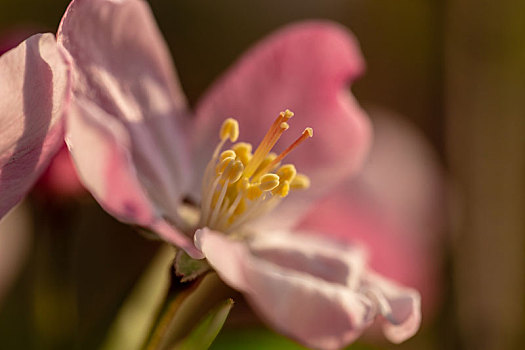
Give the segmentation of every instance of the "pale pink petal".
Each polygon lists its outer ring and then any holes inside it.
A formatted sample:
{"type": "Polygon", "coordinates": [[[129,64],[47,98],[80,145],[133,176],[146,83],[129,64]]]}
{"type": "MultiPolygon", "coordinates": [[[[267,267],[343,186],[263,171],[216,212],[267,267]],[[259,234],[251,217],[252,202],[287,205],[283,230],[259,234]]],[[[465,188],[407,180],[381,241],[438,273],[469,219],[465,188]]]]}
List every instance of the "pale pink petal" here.
{"type": "Polygon", "coordinates": [[[436,276],[437,270],[432,248],[423,237],[414,239],[410,228],[401,227],[390,220],[387,214],[365,193],[358,191],[340,191],[316,203],[314,207],[304,218],[299,227],[344,243],[350,243],[359,244],[366,248],[370,259],[369,264],[372,268],[387,277],[419,290],[423,296],[423,304],[428,314],[435,308],[436,300],[436,292],[439,288],[439,280],[436,276]]]}
{"type": "Polygon", "coordinates": [[[304,204],[323,193],[358,168],[368,147],[370,133],[368,119],[349,91],[347,86],[363,71],[364,65],[356,40],[348,31],[338,25],[326,22],[308,22],[288,27],[271,36],[252,49],[215,84],[204,97],[196,109],[196,118],[193,133],[193,151],[198,162],[197,171],[202,173],[214,147],[212,140],[217,140],[220,123],[227,117],[238,118],[240,125],[240,141],[252,142],[255,148],[280,111],[289,107],[296,115],[289,121],[291,126],[275,149],[281,151],[300,135],[305,127],[314,127],[314,136],[289,155],[286,161],[294,163],[299,171],[307,174],[312,180],[312,189],[293,195],[280,209],[278,215],[282,212],[287,217],[296,216],[302,211],[297,204],[304,204]]]}
{"type": "Polygon", "coordinates": [[[65,55],[57,45],[53,34],[39,34],[29,38],[18,46],[0,57],[0,198],[0,218],[24,196],[48,164],[51,158],[60,147],[63,136],[63,128],[62,117],[67,107],[70,93],[70,74],[65,55]]]}
{"type": "Polygon", "coordinates": [[[430,146],[415,128],[399,117],[383,111],[374,110],[370,113],[373,118],[375,132],[374,145],[362,172],[355,178],[350,180],[321,201],[306,215],[299,227],[317,232],[348,242],[359,242],[368,249],[370,257],[370,266],[383,275],[408,286],[416,288],[421,294],[424,313],[428,320],[439,307],[442,275],[441,266],[442,260],[441,249],[444,239],[442,232],[445,211],[443,196],[445,189],[442,171],[430,146]]]}
{"type": "Polygon", "coordinates": [[[186,250],[191,256],[200,257],[190,239],[165,222],[160,211],[150,200],[138,179],[129,149],[131,141],[126,129],[115,119],[108,116],[92,102],[77,98],[73,101],[67,122],[68,124],[66,139],[80,176],[87,187],[104,209],[122,221],[135,224],[152,229],[163,239],[186,250]]]}
{"type": "Polygon", "coordinates": [[[441,236],[439,232],[443,227],[445,211],[445,197],[446,189],[444,172],[436,153],[423,133],[404,118],[394,113],[381,109],[375,108],[370,110],[370,114],[373,118],[373,124],[375,137],[372,149],[363,170],[359,175],[360,180],[374,198],[376,198],[383,208],[391,213],[397,220],[417,228],[419,232],[412,232],[417,236],[421,235],[421,231],[431,230],[422,237],[438,242],[441,236]]]}
{"type": "Polygon", "coordinates": [[[414,289],[403,287],[372,272],[367,272],[364,278],[364,288],[368,290],[368,294],[376,301],[379,313],[383,316],[383,331],[385,335],[391,342],[398,343],[402,342],[411,337],[418,331],[421,321],[421,303],[419,293],[414,289]]]}
{"type": "Polygon", "coordinates": [[[352,289],[356,289],[360,283],[360,279],[364,269],[367,257],[365,251],[357,246],[337,244],[335,240],[326,240],[310,232],[295,231],[293,235],[281,230],[282,231],[258,231],[258,235],[250,240],[250,249],[253,255],[282,267],[315,276],[326,281],[345,285],[352,289]]]}
{"type": "MultiPolygon", "coordinates": [[[[374,316],[372,305],[367,297],[351,290],[347,285],[336,282],[338,278],[334,279],[334,275],[326,273],[335,265],[344,265],[348,263],[342,255],[327,256],[322,249],[312,255],[313,244],[302,253],[303,245],[290,249],[294,244],[290,242],[281,246],[282,241],[264,243],[260,241],[250,248],[246,242],[237,241],[205,228],[196,232],[196,245],[202,250],[208,261],[226,283],[242,292],[257,312],[271,326],[280,332],[295,339],[308,346],[318,349],[339,349],[353,341],[360,335],[364,328],[370,324],[374,316]],[[295,269],[301,260],[303,270],[295,269]],[[286,252],[290,252],[290,259],[285,259],[286,252]],[[271,247],[272,252],[267,251],[271,247]]],[[[288,236],[280,239],[296,241],[303,238],[288,236]]],[[[353,273],[352,266],[348,266],[348,273],[353,273]]],[[[327,251],[338,248],[327,247],[327,251]]]]}
{"type": "Polygon", "coordinates": [[[184,96],[180,89],[168,50],[146,2],[139,0],[74,0],[66,11],[57,34],[58,42],[66,48],[74,59],[75,69],[74,96],[90,101],[103,111],[105,118],[118,121],[129,136],[132,159],[140,182],[148,189],[148,194],[167,217],[176,222],[176,211],[189,177],[189,166],[182,124],[186,116],[186,105],[184,96]]]}

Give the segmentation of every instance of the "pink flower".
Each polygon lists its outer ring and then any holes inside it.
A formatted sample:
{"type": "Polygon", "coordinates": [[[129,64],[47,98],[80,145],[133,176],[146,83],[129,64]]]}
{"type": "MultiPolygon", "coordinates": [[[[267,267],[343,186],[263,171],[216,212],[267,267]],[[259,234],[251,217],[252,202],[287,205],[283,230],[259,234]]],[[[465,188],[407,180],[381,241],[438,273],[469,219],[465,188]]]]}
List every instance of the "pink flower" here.
{"type": "Polygon", "coordinates": [[[385,335],[394,342],[404,341],[418,330],[420,318],[418,293],[381,277],[366,266],[366,258],[359,248],[296,232],[295,228],[314,203],[360,167],[369,142],[369,126],[367,118],[345,86],[363,71],[364,64],[354,38],[342,28],[330,23],[312,22],[288,27],[259,44],[210,89],[198,105],[192,118],[179,85],[168,52],[146,3],[140,0],[76,0],[71,3],[62,20],[56,40],[71,56],[73,67],[73,96],[67,119],[66,140],[84,184],[105,209],[120,220],[147,228],[165,240],[183,249],[194,258],[205,258],[226,283],[243,292],[258,313],[275,329],[311,347],[322,349],[337,349],[353,341],[377,317],[382,320],[385,335]],[[285,106],[293,109],[297,115],[293,122],[313,127],[316,134],[311,140],[312,129],[306,128],[295,143],[288,121],[294,115],[288,111],[279,113],[285,106]],[[270,152],[278,138],[291,150],[304,140],[299,149],[285,155],[287,164],[280,165],[283,159],[270,152]],[[237,143],[221,153],[227,141],[236,142],[240,126],[242,140],[255,144],[264,139],[252,154],[251,144],[237,143]]]}
{"type": "Polygon", "coordinates": [[[70,94],[70,77],[66,55],[63,49],[58,47],[53,34],[37,34],[26,40],[0,57],[0,175],[0,218],[4,216],[16,203],[20,201],[45,169],[63,141],[63,128],[62,117],[67,108],[70,94]]]}

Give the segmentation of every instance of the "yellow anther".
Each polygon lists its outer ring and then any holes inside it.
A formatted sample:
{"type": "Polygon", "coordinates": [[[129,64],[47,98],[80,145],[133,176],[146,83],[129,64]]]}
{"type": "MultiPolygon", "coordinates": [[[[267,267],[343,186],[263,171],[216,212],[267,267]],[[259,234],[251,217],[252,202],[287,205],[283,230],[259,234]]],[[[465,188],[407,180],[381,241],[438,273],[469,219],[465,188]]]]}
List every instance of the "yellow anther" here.
{"type": "Polygon", "coordinates": [[[290,183],[287,181],[282,181],[272,192],[272,194],[277,195],[278,195],[281,197],[285,197],[288,195],[290,188],[290,183]]]}
{"type": "Polygon", "coordinates": [[[235,159],[236,157],[236,153],[232,150],[227,150],[222,152],[219,159],[222,161],[227,158],[231,158],[235,159]]]}
{"type": "Polygon", "coordinates": [[[235,161],[235,158],[229,157],[220,161],[216,168],[216,174],[218,175],[222,174],[231,162],[235,161]]]}
{"type": "Polygon", "coordinates": [[[232,174],[231,178],[231,182],[234,183],[240,179],[244,170],[244,166],[241,161],[236,161],[234,165],[232,174]]]}
{"type": "Polygon", "coordinates": [[[262,195],[263,192],[261,188],[258,187],[260,186],[254,185],[250,185],[246,191],[246,198],[248,198],[250,200],[254,200],[258,198],[262,195]]]}
{"type": "Polygon", "coordinates": [[[229,164],[228,165],[224,171],[222,177],[225,181],[227,178],[231,184],[234,183],[240,179],[244,168],[243,164],[239,161],[234,161],[233,163],[229,164]]]}
{"type": "Polygon", "coordinates": [[[297,174],[291,182],[290,184],[290,188],[294,190],[300,190],[309,188],[311,183],[310,180],[306,175],[302,174],[297,174]]]}
{"type": "Polygon", "coordinates": [[[237,120],[236,120],[232,118],[227,118],[223,123],[220,132],[220,137],[221,141],[223,141],[229,138],[231,142],[235,142],[238,138],[239,134],[239,126],[237,120]]]}
{"type": "Polygon", "coordinates": [[[281,166],[276,172],[279,177],[281,181],[287,181],[291,182],[293,180],[297,173],[295,166],[292,164],[288,164],[281,166]]]}
{"type": "Polygon", "coordinates": [[[250,143],[244,142],[238,142],[231,147],[234,152],[237,153],[251,153],[252,149],[252,145],[250,143]]]}
{"type": "Polygon", "coordinates": [[[287,130],[289,128],[289,124],[287,122],[283,122],[280,124],[280,128],[283,130],[287,130]]]}
{"type": "Polygon", "coordinates": [[[235,153],[240,161],[245,165],[248,163],[252,156],[252,145],[248,143],[244,142],[239,142],[232,146],[232,149],[235,153]]]}
{"type": "Polygon", "coordinates": [[[262,191],[270,191],[276,188],[279,184],[279,178],[280,177],[275,174],[266,174],[261,177],[259,187],[262,191]]]}

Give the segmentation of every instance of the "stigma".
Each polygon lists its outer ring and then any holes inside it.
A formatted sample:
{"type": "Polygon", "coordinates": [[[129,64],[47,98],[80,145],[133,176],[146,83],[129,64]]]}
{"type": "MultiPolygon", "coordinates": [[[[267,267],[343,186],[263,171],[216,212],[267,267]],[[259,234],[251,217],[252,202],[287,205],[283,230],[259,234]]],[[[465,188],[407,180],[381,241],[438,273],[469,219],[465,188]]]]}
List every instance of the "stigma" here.
{"type": "Polygon", "coordinates": [[[279,114],[255,150],[250,143],[242,142],[237,142],[239,135],[239,125],[235,119],[229,118],[224,121],[219,133],[220,140],[205,171],[202,187],[202,197],[199,227],[208,227],[228,234],[241,230],[244,226],[272,210],[292,191],[307,189],[310,185],[310,180],[306,175],[298,173],[293,164],[281,164],[285,157],[307,139],[313,136],[313,128],[306,128],[302,134],[279,155],[271,151],[283,133],[289,129],[288,121],[295,115],[289,110],[285,110],[279,114]],[[230,142],[230,147],[224,150],[226,142],[230,142]]]}

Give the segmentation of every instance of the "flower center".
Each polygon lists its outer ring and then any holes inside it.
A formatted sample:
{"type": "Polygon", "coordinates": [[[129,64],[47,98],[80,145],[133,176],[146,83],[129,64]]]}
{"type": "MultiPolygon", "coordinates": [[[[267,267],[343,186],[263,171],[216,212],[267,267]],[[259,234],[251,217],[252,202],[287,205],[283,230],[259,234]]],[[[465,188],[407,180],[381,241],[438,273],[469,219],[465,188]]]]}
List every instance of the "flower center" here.
{"type": "Polygon", "coordinates": [[[292,111],[287,110],[280,113],[254,152],[250,143],[238,142],[239,130],[238,122],[232,118],[226,119],[222,125],[219,136],[220,140],[205,171],[202,190],[201,214],[199,223],[200,227],[206,227],[226,233],[231,233],[241,228],[247,223],[267,213],[277,206],[283,198],[287,196],[290,190],[299,190],[309,188],[310,180],[306,175],[297,173],[295,166],[291,164],[281,165],[281,161],[294,149],[305,140],[313,136],[313,129],[307,128],[291,145],[278,155],[271,151],[280,137],[289,127],[288,121],[293,115],[292,111]],[[230,148],[221,152],[227,140],[233,143],[230,148]]]}

